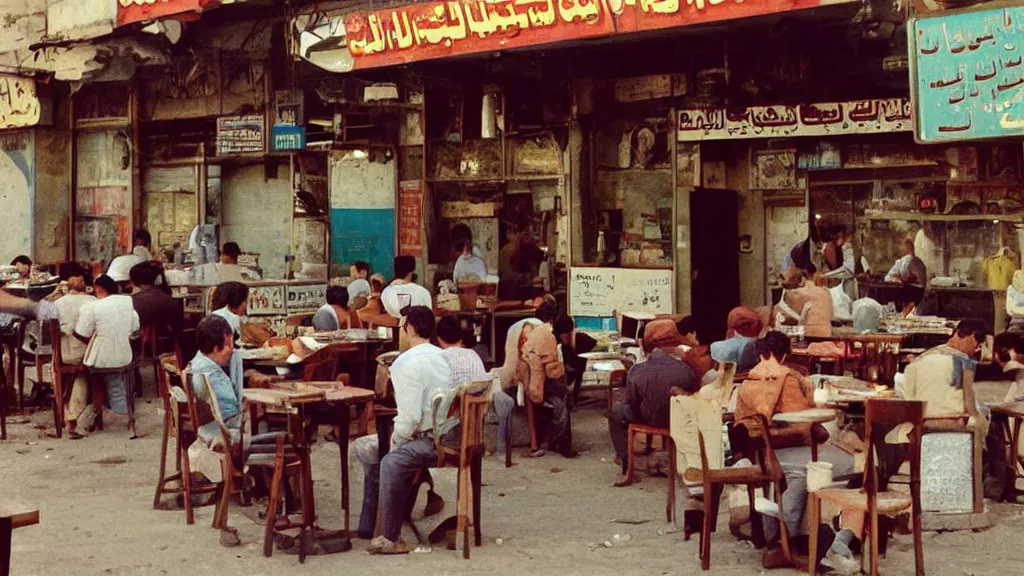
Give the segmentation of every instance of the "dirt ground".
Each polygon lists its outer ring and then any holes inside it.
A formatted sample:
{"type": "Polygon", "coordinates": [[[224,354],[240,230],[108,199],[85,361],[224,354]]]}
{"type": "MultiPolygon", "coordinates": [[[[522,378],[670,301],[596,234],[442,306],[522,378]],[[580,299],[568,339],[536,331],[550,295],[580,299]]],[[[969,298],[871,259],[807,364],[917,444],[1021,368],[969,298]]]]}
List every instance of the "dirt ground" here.
{"type": "MultiPolygon", "coordinates": [[[[244,545],[233,549],[220,547],[217,532],[210,528],[213,507],[198,508],[195,526],[186,526],[183,512],[152,509],[162,421],[153,398],[138,402],[140,439],[130,440],[122,424],[77,441],[50,439],[35,425],[53,425],[49,412],[12,417],[8,441],[0,443],[0,500],[10,499],[40,507],[41,523],[13,533],[12,572],[13,576],[119,574],[138,576],[178,573],[230,575],[269,574],[286,570],[295,575],[340,572],[389,575],[399,572],[426,574],[632,574],[661,575],[699,572],[696,537],[688,542],[664,520],[666,480],[646,477],[634,487],[610,488],[616,474],[605,418],[598,408],[582,408],[573,415],[577,445],[591,448],[572,462],[555,455],[529,461],[518,449],[515,468],[506,469],[493,457],[484,462],[483,519],[484,546],[473,549],[471,561],[441,547],[403,557],[372,557],[365,552],[367,542],[356,540],[351,552],[310,558],[300,566],[296,556],[277,553],[269,560],[261,555],[262,524],[256,517],[257,506],[231,509],[230,524],[238,529],[244,545]]],[[[1024,551],[1018,541],[1024,526],[1024,507],[988,504],[995,526],[983,532],[926,533],[924,539],[927,574],[934,576],[975,576],[1019,573],[1024,551]]],[[[313,468],[320,526],[341,529],[338,450],[332,443],[314,447],[313,468]]],[[[728,576],[762,574],[759,551],[730,537],[724,515],[712,540],[712,575],[728,576]]],[[[897,536],[881,566],[882,574],[913,574],[913,550],[909,536],[897,536]]],[[[454,513],[455,477],[450,470],[435,473],[439,493],[449,502],[442,517],[454,513]]],[[[353,468],[352,527],[357,523],[363,482],[358,465],[353,468]]],[[[774,570],[780,576],[798,573],[790,570],[774,570]]]]}

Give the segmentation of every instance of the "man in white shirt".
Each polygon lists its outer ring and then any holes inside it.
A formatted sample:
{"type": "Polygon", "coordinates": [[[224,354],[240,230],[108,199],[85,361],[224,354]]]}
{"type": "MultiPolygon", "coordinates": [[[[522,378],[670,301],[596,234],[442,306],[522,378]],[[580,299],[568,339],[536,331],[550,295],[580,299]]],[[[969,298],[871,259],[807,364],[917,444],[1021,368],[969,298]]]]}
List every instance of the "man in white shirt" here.
{"type": "Polygon", "coordinates": [[[136,265],[153,259],[150,249],[151,243],[151,234],[143,228],[135,232],[133,243],[133,249],[131,253],[114,258],[108,267],[107,276],[111,277],[116,283],[127,283],[130,279],[130,270],[136,265]]]}
{"type": "Polygon", "coordinates": [[[408,256],[397,256],[394,260],[395,280],[381,293],[381,301],[386,312],[394,318],[401,319],[403,309],[414,306],[422,306],[432,310],[433,303],[430,291],[412,281],[415,270],[415,259],[408,256]]]}
{"type": "Polygon", "coordinates": [[[488,275],[488,268],[483,258],[475,253],[470,229],[464,224],[458,224],[453,227],[450,235],[452,239],[454,249],[458,256],[454,266],[453,279],[457,285],[463,282],[484,282],[488,275]]]}
{"type": "Polygon", "coordinates": [[[369,264],[364,261],[358,261],[350,266],[350,273],[351,281],[347,287],[350,305],[357,309],[364,307],[372,293],[372,289],[369,280],[371,273],[369,264]],[[362,301],[358,300],[362,297],[362,301]]]}
{"type": "MultiPolygon", "coordinates": [[[[88,345],[83,362],[87,367],[104,369],[128,366],[134,358],[130,340],[132,335],[140,329],[140,322],[131,297],[119,294],[117,284],[108,276],[103,275],[94,281],[94,290],[97,300],[81,307],[78,321],[74,330],[74,336],[88,345]]],[[[127,414],[128,394],[134,392],[125,389],[124,381],[119,373],[106,376],[108,402],[112,411],[119,414],[127,414]]]]}
{"type": "Polygon", "coordinates": [[[890,282],[899,282],[915,286],[924,287],[927,280],[925,263],[915,255],[914,241],[905,238],[903,245],[905,255],[896,261],[885,277],[885,281],[890,282]]]}
{"type": "Polygon", "coordinates": [[[241,337],[241,320],[247,313],[247,307],[249,292],[248,286],[239,282],[224,282],[215,288],[211,306],[213,310],[212,315],[220,316],[226,320],[234,332],[236,341],[241,337]]]}
{"type": "MultiPolygon", "coordinates": [[[[431,309],[416,305],[408,311],[403,329],[407,334],[411,347],[397,358],[391,368],[391,377],[398,414],[394,420],[394,429],[391,440],[392,449],[381,461],[377,461],[378,449],[376,436],[369,436],[358,439],[355,444],[356,455],[364,467],[364,498],[358,531],[360,537],[367,538],[373,535],[377,516],[378,498],[383,493],[382,510],[382,536],[373,539],[370,545],[371,553],[394,554],[407,553],[409,548],[399,539],[412,480],[417,470],[436,464],[437,456],[432,432],[433,428],[432,400],[435,395],[448,389],[451,384],[452,368],[445,359],[441,349],[429,342],[435,332],[435,319],[431,309]]],[[[446,435],[446,440],[453,437],[458,442],[457,429],[446,435]]]]}

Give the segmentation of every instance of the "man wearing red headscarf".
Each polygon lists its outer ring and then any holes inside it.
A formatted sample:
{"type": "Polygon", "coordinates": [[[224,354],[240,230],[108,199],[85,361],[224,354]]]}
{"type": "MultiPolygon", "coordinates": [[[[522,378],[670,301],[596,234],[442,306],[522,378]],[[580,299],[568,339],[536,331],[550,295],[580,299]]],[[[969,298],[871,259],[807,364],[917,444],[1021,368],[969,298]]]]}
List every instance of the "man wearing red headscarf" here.
{"type": "Polygon", "coordinates": [[[635,365],[627,375],[626,390],[626,403],[613,406],[609,419],[609,430],[613,445],[622,467],[622,474],[614,486],[625,486],[631,483],[626,476],[629,451],[633,448],[628,445],[628,426],[632,423],[642,424],[659,428],[669,428],[670,399],[673,389],[678,388],[684,393],[691,394],[699,390],[702,375],[711,367],[706,348],[679,348],[689,345],[689,340],[679,333],[674,322],[668,319],[650,321],[646,326],[643,335],[643,349],[650,356],[645,362],[635,365]]]}

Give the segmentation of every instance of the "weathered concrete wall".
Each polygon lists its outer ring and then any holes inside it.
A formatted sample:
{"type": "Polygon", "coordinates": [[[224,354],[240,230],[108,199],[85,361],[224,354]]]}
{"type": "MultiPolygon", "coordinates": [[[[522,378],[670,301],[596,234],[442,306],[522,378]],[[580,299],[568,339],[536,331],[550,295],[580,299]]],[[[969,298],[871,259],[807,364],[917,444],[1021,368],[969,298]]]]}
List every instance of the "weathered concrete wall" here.
{"type": "Polygon", "coordinates": [[[35,144],[36,178],[34,205],[35,222],[34,237],[34,259],[41,262],[56,262],[68,259],[68,242],[69,236],[68,223],[71,180],[70,147],[70,136],[68,132],[54,129],[38,128],[36,132],[35,144]]]}
{"type": "Polygon", "coordinates": [[[767,302],[765,287],[765,275],[767,250],[765,244],[765,209],[763,192],[750,190],[749,181],[750,172],[748,154],[738,146],[731,155],[726,167],[726,188],[738,191],[738,231],[740,236],[749,235],[751,239],[751,253],[739,253],[740,283],[740,304],[751,306],[760,306],[767,302]]]}
{"type": "Polygon", "coordinates": [[[280,167],[275,178],[265,180],[263,164],[242,166],[222,166],[223,205],[221,238],[222,242],[236,241],[243,252],[260,253],[260,266],[263,270],[265,278],[281,279],[285,277],[285,257],[291,245],[291,224],[293,204],[287,164],[280,167]]]}
{"type": "Polygon", "coordinates": [[[0,264],[6,264],[17,255],[31,253],[32,241],[32,196],[35,183],[34,130],[0,133],[0,231],[0,264]]]}

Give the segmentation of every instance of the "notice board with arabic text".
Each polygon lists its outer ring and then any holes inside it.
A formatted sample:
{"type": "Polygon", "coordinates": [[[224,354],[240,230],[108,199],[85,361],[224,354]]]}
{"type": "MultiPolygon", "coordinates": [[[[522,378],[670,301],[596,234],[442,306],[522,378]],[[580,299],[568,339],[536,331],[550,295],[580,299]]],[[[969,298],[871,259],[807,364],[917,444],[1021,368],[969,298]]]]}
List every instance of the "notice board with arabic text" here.
{"type": "Polygon", "coordinates": [[[922,143],[945,142],[1024,135],[1024,6],[1015,6],[995,9],[977,10],[912,19],[908,27],[912,97],[916,119],[915,139],[922,143]]]}
{"type": "Polygon", "coordinates": [[[423,237],[423,194],[421,181],[404,181],[399,184],[399,223],[398,232],[399,254],[405,256],[422,257],[424,248],[423,237]]]}
{"type": "Polygon", "coordinates": [[[569,314],[575,316],[589,316],[593,317],[610,316],[615,312],[645,312],[653,314],[674,314],[674,272],[670,269],[646,269],[583,267],[572,267],[570,271],[569,286],[569,314]]]}

